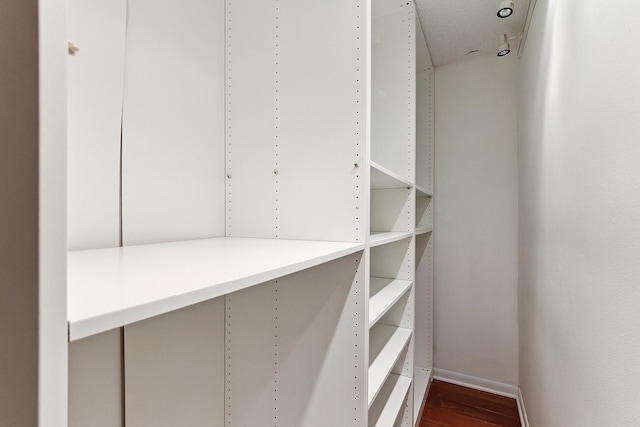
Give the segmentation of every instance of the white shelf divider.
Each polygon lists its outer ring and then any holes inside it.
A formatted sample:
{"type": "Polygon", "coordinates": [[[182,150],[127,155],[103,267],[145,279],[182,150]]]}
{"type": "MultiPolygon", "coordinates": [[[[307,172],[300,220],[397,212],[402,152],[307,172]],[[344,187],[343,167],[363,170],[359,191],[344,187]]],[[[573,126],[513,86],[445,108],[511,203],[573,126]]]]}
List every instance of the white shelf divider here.
{"type": "Polygon", "coordinates": [[[414,187],[412,183],[401,176],[384,167],[373,161],[370,162],[371,170],[371,189],[381,189],[404,188],[409,188],[414,187]]]}
{"type": "Polygon", "coordinates": [[[416,190],[416,197],[426,197],[430,198],[433,196],[427,190],[420,186],[417,185],[415,186],[416,190]]]}
{"type": "Polygon", "coordinates": [[[399,375],[391,374],[385,383],[380,393],[380,397],[386,396],[386,399],[376,399],[371,408],[370,414],[379,414],[376,420],[369,420],[369,425],[377,427],[389,427],[394,426],[406,399],[412,382],[411,378],[399,375]]]}
{"type": "Polygon", "coordinates": [[[369,247],[374,247],[390,243],[404,239],[412,236],[412,232],[400,231],[402,232],[378,232],[372,231],[370,235],[370,242],[369,247]]]}
{"type": "Polygon", "coordinates": [[[365,247],[362,243],[219,237],[215,238],[168,243],[68,252],[68,306],[69,342],[214,298],[328,262],[359,251],[365,247]]]}
{"type": "Polygon", "coordinates": [[[414,411],[414,426],[417,426],[421,418],[431,382],[431,377],[432,373],[431,369],[415,365],[413,373],[414,389],[414,403],[413,407],[414,411]]]}
{"type": "Polygon", "coordinates": [[[403,328],[378,324],[370,329],[370,356],[371,360],[368,372],[369,381],[368,388],[368,403],[370,407],[377,396],[410,339],[412,334],[411,330],[403,328]]]}
{"type": "Polygon", "coordinates": [[[425,234],[433,231],[433,227],[430,225],[420,225],[415,228],[415,233],[416,235],[425,234]]]}
{"type": "Polygon", "coordinates": [[[370,289],[371,295],[369,303],[369,327],[373,326],[413,285],[413,281],[395,279],[370,277],[370,289]]]}

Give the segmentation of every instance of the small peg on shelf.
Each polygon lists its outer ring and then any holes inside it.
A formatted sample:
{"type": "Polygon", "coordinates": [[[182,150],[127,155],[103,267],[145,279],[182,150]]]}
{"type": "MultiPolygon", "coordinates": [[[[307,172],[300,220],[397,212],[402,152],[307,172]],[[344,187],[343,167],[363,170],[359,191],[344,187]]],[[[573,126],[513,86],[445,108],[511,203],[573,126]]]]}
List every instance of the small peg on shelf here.
{"type": "Polygon", "coordinates": [[[274,170],[274,175],[278,175],[279,173],[278,169],[276,167],[274,170]]]}
{"type": "Polygon", "coordinates": [[[227,179],[231,179],[232,176],[231,173],[227,173],[227,179]]]}
{"type": "Polygon", "coordinates": [[[360,164],[359,166],[359,162],[355,161],[357,162],[354,162],[354,166],[355,168],[359,168],[360,164]]]}
{"type": "Polygon", "coordinates": [[[80,49],[76,44],[72,42],[68,42],[68,54],[71,56],[77,56],[78,53],[80,49]]]}

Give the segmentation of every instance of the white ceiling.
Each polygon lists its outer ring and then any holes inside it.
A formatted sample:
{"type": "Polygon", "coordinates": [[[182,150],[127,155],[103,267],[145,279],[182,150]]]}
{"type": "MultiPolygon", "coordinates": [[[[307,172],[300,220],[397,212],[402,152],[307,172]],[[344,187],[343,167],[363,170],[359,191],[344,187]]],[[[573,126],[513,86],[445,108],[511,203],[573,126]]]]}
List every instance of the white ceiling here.
{"type": "MultiPolygon", "coordinates": [[[[434,66],[439,67],[468,58],[475,55],[496,55],[500,36],[505,33],[510,37],[523,32],[530,0],[514,0],[515,6],[513,15],[508,18],[501,19],[496,16],[500,0],[415,0],[420,21],[422,25],[434,66]],[[480,50],[476,53],[467,54],[474,50],[480,50]]],[[[512,51],[511,55],[517,54],[518,40],[510,41],[512,51]]]]}

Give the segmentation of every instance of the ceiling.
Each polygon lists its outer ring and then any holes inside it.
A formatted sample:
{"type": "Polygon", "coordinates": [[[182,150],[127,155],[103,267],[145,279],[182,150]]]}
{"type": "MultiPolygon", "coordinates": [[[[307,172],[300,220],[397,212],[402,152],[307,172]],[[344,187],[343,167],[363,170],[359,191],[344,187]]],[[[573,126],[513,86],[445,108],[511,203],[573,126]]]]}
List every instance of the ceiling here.
{"type": "MultiPolygon", "coordinates": [[[[511,37],[523,32],[530,0],[514,0],[515,6],[513,15],[508,18],[501,19],[496,16],[500,0],[415,0],[420,21],[422,25],[434,67],[439,67],[479,55],[496,55],[500,34],[506,34],[511,37]],[[477,53],[468,53],[477,49],[477,53]]],[[[518,46],[518,40],[510,41],[512,51],[511,55],[515,54],[518,46]]]]}

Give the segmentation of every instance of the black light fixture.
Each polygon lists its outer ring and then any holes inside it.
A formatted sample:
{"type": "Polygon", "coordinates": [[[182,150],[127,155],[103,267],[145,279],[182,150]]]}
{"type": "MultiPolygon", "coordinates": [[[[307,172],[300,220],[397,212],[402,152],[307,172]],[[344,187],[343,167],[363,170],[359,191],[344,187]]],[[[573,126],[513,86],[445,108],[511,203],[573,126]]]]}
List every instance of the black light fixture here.
{"type": "Polygon", "coordinates": [[[502,18],[506,18],[512,15],[514,11],[514,2],[510,0],[505,0],[507,1],[502,1],[500,5],[497,13],[497,17],[502,18]]]}
{"type": "Polygon", "coordinates": [[[498,47],[497,54],[498,57],[503,57],[509,54],[511,50],[510,51],[510,46],[508,42],[507,36],[508,35],[504,34],[500,36],[499,43],[500,43],[498,47]]]}

